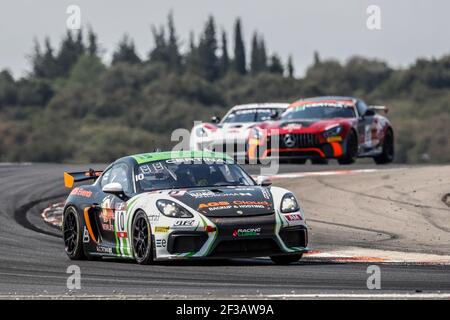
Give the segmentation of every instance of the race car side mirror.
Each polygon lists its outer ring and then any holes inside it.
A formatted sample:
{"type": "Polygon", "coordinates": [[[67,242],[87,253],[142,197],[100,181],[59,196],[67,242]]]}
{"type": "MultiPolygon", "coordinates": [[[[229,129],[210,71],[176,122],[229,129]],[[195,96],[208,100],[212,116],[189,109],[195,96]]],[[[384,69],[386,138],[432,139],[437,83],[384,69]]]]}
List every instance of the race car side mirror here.
{"type": "Polygon", "coordinates": [[[115,195],[119,197],[123,197],[124,193],[124,192],[123,188],[121,184],[117,182],[113,182],[105,185],[102,189],[103,192],[115,195]]]}
{"type": "Polygon", "coordinates": [[[264,176],[258,176],[256,180],[257,184],[264,187],[270,186],[272,183],[272,181],[270,177],[264,176]]]}
{"type": "Polygon", "coordinates": [[[214,116],[211,118],[211,122],[215,124],[219,123],[221,119],[219,118],[221,117],[214,116]]]}

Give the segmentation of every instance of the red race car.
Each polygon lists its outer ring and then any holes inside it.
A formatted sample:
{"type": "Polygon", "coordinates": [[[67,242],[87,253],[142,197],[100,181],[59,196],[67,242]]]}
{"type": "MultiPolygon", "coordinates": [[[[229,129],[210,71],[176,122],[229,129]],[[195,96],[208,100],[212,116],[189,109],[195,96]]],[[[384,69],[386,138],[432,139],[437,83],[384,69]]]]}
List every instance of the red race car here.
{"type": "Polygon", "coordinates": [[[248,143],[248,160],[255,161],[271,158],[287,159],[294,162],[303,163],[308,159],[317,164],[327,163],[329,159],[337,159],[340,164],[353,164],[357,157],[372,157],[377,164],[384,164],[392,162],[394,158],[394,135],[392,126],[388,119],[375,112],[381,110],[387,113],[387,108],[382,106],[368,106],[360,99],[349,97],[317,97],[297,101],[289,106],[278,121],[261,123],[254,127],[250,133],[248,143]]]}

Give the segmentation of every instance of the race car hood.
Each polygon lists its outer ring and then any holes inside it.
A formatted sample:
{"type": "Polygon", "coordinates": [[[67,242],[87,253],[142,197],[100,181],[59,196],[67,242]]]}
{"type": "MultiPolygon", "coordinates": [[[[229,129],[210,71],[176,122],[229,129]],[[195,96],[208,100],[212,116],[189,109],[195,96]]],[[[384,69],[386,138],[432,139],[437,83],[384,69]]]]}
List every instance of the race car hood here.
{"type": "Polygon", "coordinates": [[[291,132],[296,132],[313,133],[322,132],[337,124],[347,124],[352,119],[346,118],[337,118],[333,119],[303,119],[284,121],[280,120],[272,123],[268,123],[260,128],[271,130],[272,129],[279,129],[280,133],[291,132]]]}
{"type": "Polygon", "coordinates": [[[274,212],[274,207],[272,195],[268,188],[257,186],[241,186],[237,187],[226,187],[200,188],[192,189],[170,195],[185,205],[209,217],[240,217],[271,214],[274,212]]]}
{"type": "Polygon", "coordinates": [[[222,125],[218,126],[218,130],[215,133],[214,138],[220,140],[225,140],[246,139],[248,135],[248,130],[256,124],[257,123],[251,122],[249,123],[230,123],[220,124],[222,125]]]}

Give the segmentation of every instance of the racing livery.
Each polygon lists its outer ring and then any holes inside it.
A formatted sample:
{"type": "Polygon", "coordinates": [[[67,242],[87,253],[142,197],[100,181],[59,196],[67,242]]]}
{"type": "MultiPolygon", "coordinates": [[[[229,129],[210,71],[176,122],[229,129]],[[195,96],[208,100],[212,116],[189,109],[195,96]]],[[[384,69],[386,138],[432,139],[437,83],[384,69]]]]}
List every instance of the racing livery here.
{"type": "Polygon", "coordinates": [[[197,125],[192,129],[190,139],[190,149],[196,151],[202,151],[200,150],[225,152],[232,156],[239,158],[245,158],[247,146],[247,139],[251,128],[258,123],[276,119],[285,111],[289,104],[283,103],[262,103],[258,104],[252,104],[238,105],[229,110],[222,120],[217,117],[213,117],[211,123],[202,123],[197,125]]]}
{"type": "Polygon", "coordinates": [[[367,106],[362,100],[349,97],[319,97],[300,100],[291,104],[278,121],[266,122],[259,124],[252,129],[249,136],[248,158],[252,160],[259,160],[272,157],[291,160],[302,164],[309,158],[313,163],[322,164],[327,163],[328,159],[337,159],[340,164],[349,164],[354,163],[357,157],[372,157],[377,164],[383,164],[392,162],[394,157],[394,135],[392,126],[386,117],[379,115],[376,111],[383,110],[387,113],[387,108],[380,106],[367,106]]]}
{"type": "Polygon", "coordinates": [[[272,186],[268,177],[258,177],[256,181],[250,176],[226,154],[212,152],[178,151],[174,152],[158,152],[130,156],[119,159],[106,168],[103,172],[91,170],[84,172],[64,173],[66,187],[72,188],[76,182],[94,179],[94,184],[75,187],[65,202],[62,228],[66,254],[72,259],[91,259],[106,257],[133,259],[142,265],[158,260],[179,259],[270,256],[275,263],[284,264],[298,261],[307,250],[308,232],[304,214],[295,196],[286,189],[272,186]]]}

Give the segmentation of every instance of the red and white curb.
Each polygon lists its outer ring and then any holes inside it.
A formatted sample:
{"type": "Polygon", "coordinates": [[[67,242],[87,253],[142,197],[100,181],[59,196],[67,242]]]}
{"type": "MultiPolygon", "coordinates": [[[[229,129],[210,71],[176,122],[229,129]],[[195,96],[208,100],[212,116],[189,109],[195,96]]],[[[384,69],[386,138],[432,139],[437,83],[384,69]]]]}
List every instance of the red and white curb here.
{"type": "Polygon", "coordinates": [[[52,205],[44,210],[41,214],[41,216],[44,220],[46,222],[54,226],[60,227],[62,224],[62,219],[64,204],[65,203],[61,202],[52,205]]]}
{"type": "Polygon", "coordinates": [[[343,175],[350,174],[371,173],[379,171],[376,169],[358,169],[356,170],[333,170],[329,171],[307,172],[302,172],[292,173],[278,174],[270,176],[271,178],[276,179],[289,179],[298,178],[309,177],[320,176],[343,175]]]}
{"type": "Polygon", "coordinates": [[[438,265],[450,265],[450,255],[442,255],[422,253],[403,252],[384,250],[352,247],[352,248],[341,249],[326,251],[313,250],[304,255],[306,259],[314,261],[323,261],[339,263],[380,263],[403,264],[438,265]]]}

